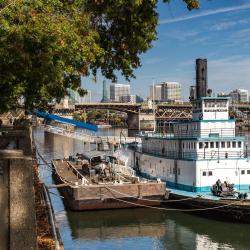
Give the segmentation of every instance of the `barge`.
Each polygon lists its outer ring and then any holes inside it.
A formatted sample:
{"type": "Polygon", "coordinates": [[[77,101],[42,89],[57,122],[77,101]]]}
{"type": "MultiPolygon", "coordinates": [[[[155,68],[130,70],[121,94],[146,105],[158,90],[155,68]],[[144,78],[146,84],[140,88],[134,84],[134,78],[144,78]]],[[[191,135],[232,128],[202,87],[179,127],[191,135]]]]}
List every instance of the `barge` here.
{"type": "Polygon", "coordinates": [[[135,176],[133,170],[120,164],[115,157],[101,152],[95,152],[91,151],[83,154],[78,154],[75,156],[71,156],[67,159],[57,159],[52,161],[53,171],[53,176],[57,187],[64,198],[65,204],[69,209],[78,211],[85,210],[92,210],[109,209],[135,207],[143,205],[152,206],[159,206],[161,202],[166,196],[166,189],[165,184],[159,180],[153,181],[135,176]]]}

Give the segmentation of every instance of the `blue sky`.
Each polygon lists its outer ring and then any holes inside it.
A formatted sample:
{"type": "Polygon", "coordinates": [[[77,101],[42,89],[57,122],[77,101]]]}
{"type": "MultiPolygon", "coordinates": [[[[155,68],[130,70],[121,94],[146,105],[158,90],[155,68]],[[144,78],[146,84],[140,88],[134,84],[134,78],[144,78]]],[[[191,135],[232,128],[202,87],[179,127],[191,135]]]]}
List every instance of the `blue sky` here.
{"type": "MultiPolygon", "coordinates": [[[[184,99],[188,99],[188,94],[189,86],[195,83],[195,58],[208,58],[208,81],[209,87],[213,89],[214,93],[221,92],[228,92],[233,89],[238,88],[244,88],[250,90],[250,0],[201,0],[201,8],[198,10],[188,11],[181,0],[172,0],[171,5],[160,3],[158,7],[160,15],[158,30],[158,38],[154,43],[154,47],[141,57],[142,67],[135,71],[136,79],[131,80],[132,93],[145,97],[149,95],[149,86],[154,78],[155,82],[168,81],[179,81],[182,85],[182,94],[184,99]]],[[[93,83],[90,79],[83,79],[82,83],[84,87],[92,91],[92,100],[97,101],[101,100],[103,76],[98,76],[97,83],[93,83]]],[[[119,83],[125,83],[124,79],[120,76],[119,83]]]]}

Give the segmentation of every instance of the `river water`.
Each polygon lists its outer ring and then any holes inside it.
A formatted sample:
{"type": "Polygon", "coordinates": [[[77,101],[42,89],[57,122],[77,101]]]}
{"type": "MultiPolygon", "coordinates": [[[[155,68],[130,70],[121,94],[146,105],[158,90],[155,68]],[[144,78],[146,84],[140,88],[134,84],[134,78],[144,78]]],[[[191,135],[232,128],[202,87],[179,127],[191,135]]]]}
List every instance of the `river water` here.
{"type": "MultiPolygon", "coordinates": [[[[50,193],[60,233],[66,250],[72,249],[75,250],[136,250],[145,249],[160,250],[167,249],[172,250],[191,249],[203,250],[206,249],[239,249],[250,250],[250,225],[239,224],[222,222],[180,212],[154,210],[141,208],[135,209],[96,211],[74,212],[66,211],[64,207],[63,200],[56,189],[52,189],[50,193]]],[[[39,151],[49,163],[50,159],[67,157],[71,154],[83,151],[84,147],[83,142],[78,140],[48,133],[44,133],[41,129],[34,129],[34,135],[36,144],[39,151]]],[[[40,176],[47,185],[53,182],[50,169],[41,164],[40,169],[40,176]]],[[[101,130],[101,135],[112,134],[120,135],[120,130],[101,130]]],[[[125,130],[122,134],[126,134],[125,130]]]]}

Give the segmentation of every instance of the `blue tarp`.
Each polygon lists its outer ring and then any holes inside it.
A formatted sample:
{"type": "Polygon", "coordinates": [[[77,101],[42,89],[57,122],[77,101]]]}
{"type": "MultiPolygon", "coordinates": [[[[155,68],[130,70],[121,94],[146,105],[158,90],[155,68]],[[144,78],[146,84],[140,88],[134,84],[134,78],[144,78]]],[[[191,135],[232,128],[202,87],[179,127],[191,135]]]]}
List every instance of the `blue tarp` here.
{"type": "Polygon", "coordinates": [[[46,112],[41,112],[37,110],[34,110],[33,113],[39,117],[42,118],[49,120],[52,120],[67,124],[78,127],[79,128],[90,130],[96,132],[98,131],[98,127],[95,125],[78,121],[76,120],[66,118],[51,114],[50,114],[46,112]]]}

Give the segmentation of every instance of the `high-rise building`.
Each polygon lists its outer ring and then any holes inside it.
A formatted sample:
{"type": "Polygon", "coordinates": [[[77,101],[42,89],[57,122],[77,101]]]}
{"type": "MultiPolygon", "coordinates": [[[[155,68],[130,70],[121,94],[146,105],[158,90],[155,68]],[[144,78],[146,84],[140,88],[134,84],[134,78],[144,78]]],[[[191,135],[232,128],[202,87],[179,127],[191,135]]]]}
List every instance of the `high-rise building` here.
{"type": "Polygon", "coordinates": [[[120,97],[123,96],[130,96],[130,85],[128,84],[120,84],[114,83],[110,85],[110,97],[111,101],[116,102],[120,102],[120,97]]]}
{"type": "Polygon", "coordinates": [[[161,100],[165,102],[170,101],[177,101],[181,100],[181,84],[177,82],[163,82],[161,85],[161,100]]]}
{"type": "Polygon", "coordinates": [[[238,89],[231,91],[230,94],[229,94],[232,99],[232,101],[237,102],[248,102],[249,100],[249,94],[248,90],[242,89],[238,89]]]}
{"type": "Polygon", "coordinates": [[[101,103],[105,103],[109,102],[108,94],[106,82],[104,79],[103,84],[103,93],[101,103]]]}
{"type": "Polygon", "coordinates": [[[150,100],[155,101],[161,101],[161,93],[162,85],[160,84],[156,84],[154,85],[150,85],[150,100]]]}

